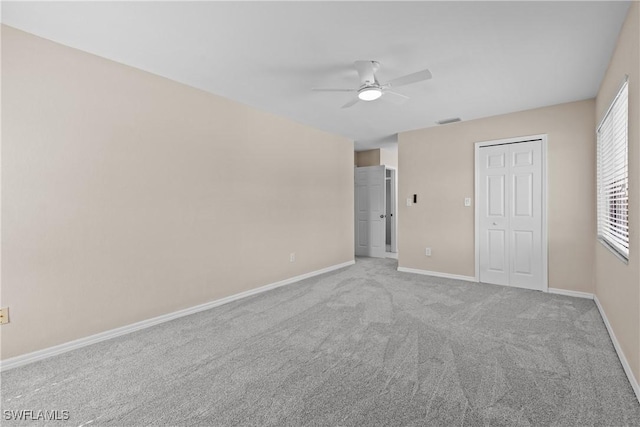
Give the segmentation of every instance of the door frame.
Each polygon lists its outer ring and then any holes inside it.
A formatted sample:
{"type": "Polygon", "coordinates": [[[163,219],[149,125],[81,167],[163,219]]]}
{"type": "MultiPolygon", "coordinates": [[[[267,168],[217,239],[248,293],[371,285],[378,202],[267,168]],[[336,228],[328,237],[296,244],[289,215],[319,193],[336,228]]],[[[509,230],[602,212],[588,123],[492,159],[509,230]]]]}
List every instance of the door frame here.
{"type": "Polygon", "coordinates": [[[386,170],[391,170],[391,192],[393,217],[391,221],[391,253],[397,253],[397,225],[398,217],[397,212],[398,208],[397,193],[397,168],[391,166],[385,165],[385,177],[386,175],[386,170]]]}
{"type": "Polygon", "coordinates": [[[479,218],[479,151],[480,147],[510,144],[532,141],[541,139],[542,157],[542,225],[542,291],[548,293],[548,209],[547,148],[548,134],[539,134],[526,136],[496,140],[484,141],[475,143],[474,154],[474,218],[475,240],[475,278],[476,282],[480,282],[480,241],[479,218]]]}

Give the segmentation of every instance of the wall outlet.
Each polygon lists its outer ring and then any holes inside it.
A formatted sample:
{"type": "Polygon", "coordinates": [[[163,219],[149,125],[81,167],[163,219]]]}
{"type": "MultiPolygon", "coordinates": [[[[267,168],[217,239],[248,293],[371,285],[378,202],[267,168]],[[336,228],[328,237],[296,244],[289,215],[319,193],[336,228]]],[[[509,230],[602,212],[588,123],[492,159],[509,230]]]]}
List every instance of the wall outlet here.
{"type": "Polygon", "coordinates": [[[464,199],[464,206],[467,207],[471,206],[471,199],[472,198],[468,197],[464,199]]]}
{"type": "Polygon", "coordinates": [[[3,308],[0,308],[0,324],[4,324],[9,323],[9,308],[7,307],[3,308]]]}
{"type": "Polygon", "coordinates": [[[425,251],[425,255],[427,256],[431,256],[431,248],[426,248],[425,251]]]}
{"type": "Polygon", "coordinates": [[[291,263],[295,262],[295,253],[290,253],[290,261],[291,263]]]}

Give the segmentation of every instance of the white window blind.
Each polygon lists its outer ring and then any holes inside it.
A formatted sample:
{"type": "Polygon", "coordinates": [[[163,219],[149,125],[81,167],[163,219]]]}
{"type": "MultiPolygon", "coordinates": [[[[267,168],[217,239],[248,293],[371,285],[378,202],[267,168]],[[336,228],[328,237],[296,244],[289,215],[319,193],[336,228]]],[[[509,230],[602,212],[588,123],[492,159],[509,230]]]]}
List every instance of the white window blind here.
{"type": "Polygon", "coordinates": [[[625,81],[597,130],[597,203],[598,237],[606,245],[624,258],[628,260],[629,250],[628,191],[628,82],[625,81]]]}

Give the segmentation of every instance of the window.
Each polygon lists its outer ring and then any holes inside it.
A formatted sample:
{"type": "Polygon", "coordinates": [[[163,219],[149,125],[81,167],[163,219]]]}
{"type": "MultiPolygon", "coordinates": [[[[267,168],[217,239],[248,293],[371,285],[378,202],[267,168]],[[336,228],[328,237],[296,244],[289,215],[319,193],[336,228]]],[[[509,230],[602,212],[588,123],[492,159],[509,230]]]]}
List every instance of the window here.
{"type": "Polygon", "coordinates": [[[628,80],[623,84],[597,130],[597,223],[599,240],[625,260],[629,258],[628,183],[628,80]]]}

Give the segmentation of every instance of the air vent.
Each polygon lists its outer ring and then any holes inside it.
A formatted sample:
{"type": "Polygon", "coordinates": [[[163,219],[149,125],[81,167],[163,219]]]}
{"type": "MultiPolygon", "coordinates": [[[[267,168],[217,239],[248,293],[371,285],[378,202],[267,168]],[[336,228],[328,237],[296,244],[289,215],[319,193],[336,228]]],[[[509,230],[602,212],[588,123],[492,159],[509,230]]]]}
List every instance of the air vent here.
{"type": "Polygon", "coordinates": [[[441,120],[436,122],[437,124],[442,125],[458,122],[459,122],[462,120],[458,117],[454,118],[450,118],[441,120]]]}

